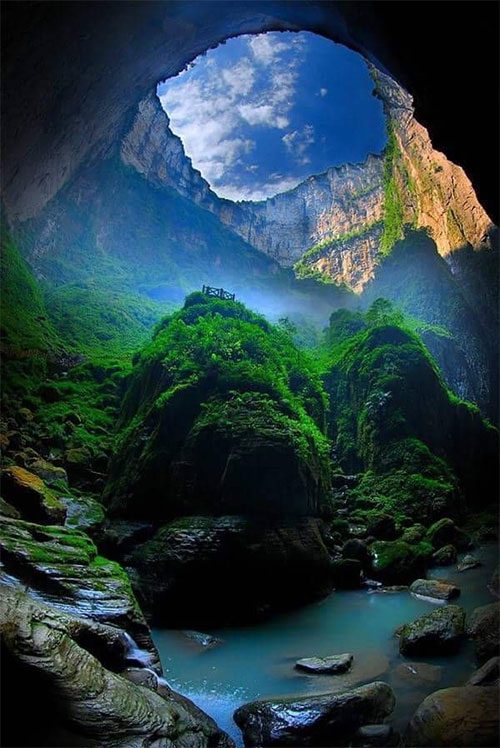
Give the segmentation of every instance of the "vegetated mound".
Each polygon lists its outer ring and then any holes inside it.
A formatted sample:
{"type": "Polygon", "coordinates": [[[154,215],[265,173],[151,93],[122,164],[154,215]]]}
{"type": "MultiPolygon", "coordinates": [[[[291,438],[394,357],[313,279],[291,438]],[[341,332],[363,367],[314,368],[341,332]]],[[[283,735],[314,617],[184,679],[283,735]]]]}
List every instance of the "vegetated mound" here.
{"type": "Polygon", "coordinates": [[[284,326],[274,326],[239,303],[211,298],[196,292],[187,298],[183,309],[159,323],[152,341],[136,358],[125,395],[118,430],[117,444],[104,496],[113,515],[161,521],[188,514],[298,515],[319,516],[329,509],[329,451],[325,431],[325,397],[319,377],[306,354],[296,348],[284,326]]]}
{"type": "Polygon", "coordinates": [[[365,315],[343,311],[332,314],[330,326],[330,346],[324,379],[330,398],[329,431],[335,445],[334,454],[346,472],[364,472],[359,483],[352,493],[359,511],[386,510],[400,522],[409,517],[424,522],[450,515],[458,518],[468,510],[484,508],[496,499],[498,432],[483,419],[475,406],[459,400],[447,388],[433,360],[416,335],[400,320],[380,312],[387,303],[380,301],[365,315]]]}

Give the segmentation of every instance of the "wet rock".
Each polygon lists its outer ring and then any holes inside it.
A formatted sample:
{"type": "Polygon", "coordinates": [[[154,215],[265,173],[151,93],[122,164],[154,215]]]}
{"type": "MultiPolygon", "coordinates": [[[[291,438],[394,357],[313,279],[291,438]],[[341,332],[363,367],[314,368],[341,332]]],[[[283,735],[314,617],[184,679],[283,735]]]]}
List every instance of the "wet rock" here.
{"type": "Polygon", "coordinates": [[[336,588],[341,589],[354,589],[360,586],[361,580],[362,566],[359,560],[348,558],[341,559],[333,560],[331,567],[333,583],[336,588]]]}
{"type": "MultiPolygon", "coordinates": [[[[147,745],[167,745],[173,748],[190,745],[199,748],[231,748],[233,742],[218,729],[214,722],[199,710],[197,715],[186,708],[181,697],[177,699],[168,694],[166,698],[149,688],[145,688],[111,671],[99,660],[100,650],[95,651],[95,641],[114,635],[112,628],[79,620],[34,601],[26,593],[2,588],[0,624],[5,655],[2,659],[3,673],[14,696],[23,692],[30,702],[35,699],[42,708],[38,710],[39,722],[36,727],[40,736],[49,731],[57,745],[90,745],[105,748],[142,748],[147,745]]],[[[23,728],[16,717],[16,727],[4,713],[7,731],[22,735],[23,728]]]]}
{"type": "Polygon", "coordinates": [[[417,545],[411,545],[401,540],[393,541],[377,541],[371,544],[370,549],[372,560],[372,575],[386,584],[410,583],[417,577],[423,577],[427,566],[427,560],[430,555],[431,549],[427,543],[421,543],[417,545]]]}
{"type": "Polygon", "coordinates": [[[443,669],[441,667],[422,662],[403,662],[398,665],[393,672],[394,676],[399,680],[416,685],[422,686],[432,684],[436,685],[441,681],[443,669]]]}
{"type": "Polygon", "coordinates": [[[500,616],[500,603],[496,602],[494,603],[476,608],[472,613],[467,628],[467,633],[474,641],[475,652],[476,658],[479,664],[483,663],[499,654],[500,616]]]}
{"type": "Polygon", "coordinates": [[[0,546],[2,558],[0,580],[18,588],[28,587],[34,591],[39,599],[69,614],[102,623],[111,623],[125,630],[148,655],[151,664],[158,666],[158,655],[152,641],[148,627],[132,591],[129,579],[123,569],[116,563],[98,555],[94,543],[82,532],[58,526],[45,526],[14,519],[4,519],[0,527],[0,546]]]}
{"type": "Polygon", "coordinates": [[[15,519],[19,519],[21,515],[17,509],[0,497],[0,515],[11,518],[15,519]]]}
{"type": "Polygon", "coordinates": [[[362,725],[380,722],[393,711],[395,703],[394,693],[389,686],[381,682],[375,682],[355,689],[341,692],[251,702],[240,707],[234,714],[234,720],[243,733],[245,746],[298,746],[345,745],[347,740],[351,738],[362,725]]]}
{"type": "Polygon", "coordinates": [[[451,565],[455,563],[457,559],[457,550],[453,545],[449,544],[439,549],[433,554],[432,559],[432,564],[436,566],[446,566],[451,565]]]}
{"type": "Polygon", "coordinates": [[[426,534],[426,538],[432,545],[435,550],[449,544],[453,545],[459,550],[467,550],[470,546],[470,539],[468,535],[458,528],[452,520],[448,518],[443,518],[432,525],[428,530],[426,534]]]}
{"type": "Polygon", "coordinates": [[[313,673],[328,674],[343,673],[350,669],[353,659],[353,655],[348,653],[323,657],[311,657],[298,660],[295,665],[296,669],[313,673]]]}
{"type": "Polygon", "coordinates": [[[158,691],[159,681],[157,673],[151,669],[146,667],[130,667],[120,673],[121,676],[131,682],[154,691],[158,691]]]}
{"type": "Polygon", "coordinates": [[[99,534],[99,544],[109,556],[120,558],[131,552],[135,546],[139,545],[151,538],[155,530],[154,526],[151,522],[108,519],[104,523],[99,534]]]}
{"type": "Polygon", "coordinates": [[[55,465],[41,458],[37,458],[36,460],[30,462],[30,471],[37,475],[49,486],[59,483],[67,484],[68,477],[64,468],[55,465]]]}
{"type": "Polygon", "coordinates": [[[362,746],[387,746],[393,735],[393,729],[391,725],[385,724],[376,724],[372,725],[363,725],[356,733],[355,738],[362,746]]]}
{"type": "Polygon", "coordinates": [[[397,535],[395,523],[393,517],[383,513],[381,513],[370,519],[367,528],[367,534],[381,540],[393,540],[397,535]]]}
{"type": "Polygon", "coordinates": [[[2,494],[6,501],[16,508],[24,519],[35,522],[55,524],[62,524],[66,516],[66,509],[51,490],[46,486],[42,479],[21,467],[16,466],[7,468],[1,471],[2,494]]]}
{"type": "Polygon", "coordinates": [[[399,648],[402,655],[409,655],[428,656],[453,653],[458,650],[465,631],[465,613],[463,609],[454,605],[446,605],[422,616],[411,623],[403,626],[398,630],[399,638],[399,648]]]}
{"type": "Polygon", "coordinates": [[[137,546],[125,560],[126,567],[134,570],[134,579],[141,602],[157,621],[178,628],[188,625],[203,627],[236,621],[260,619],[275,610],[314,599],[330,591],[333,587],[331,560],[322,538],[321,522],[314,518],[291,518],[283,521],[267,519],[263,521],[241,516],[201,517],[190,516],[178,519],[159,529],[151,539],[137,546]]]}
{"type": "Polygon", "coordinates": [[[360,562],[363,568],[368,568],[370,560],[370,554],[366,542],[360,539],[349,539],[343,544],[341,553],[344,559],[354,559],[360,562]]]}
{"type": "Polygon", "coordinates": [[[442,580],[432,579],[417,579],[410,585],[410,592],[416,595],[423,597],[431,598],[439,600],[449,600],[457,598],[460,594],[460,588],[455,585],[442,580]]]}
{"type": "Polygon", "coordinates": [[[500,656],[498,655],[488,660],[477,670],[473,674],[468,681],[466,685],[480,686],[491,685],[499,685],[500,681],[500,656]]]}
{"type": "Polygon", "coordinates": [[[429,695],[420,705],[413,716],[404,737],[404,743],[407,748],[445,746],[452,748],[483,746],[498,746],[499,730],[499,715],[498,688],[490,686],[479,688],[472,686],[464,687],[443,689],[429,695]]]}
{"type": "Polygon", "coordinates": [[[478,560],[478,559],[471,555],[466,555],[463,559],[457,566],[457,572],[464,572],[468,570],[476,568],[482,565],[482,562],[478,560]]]}
{"type": "Polygon", "coordinates": [[[182,633],[189,640],[204,649],[212,649],[219,646],[223,644],[223,640],[221,639],[205,633],[193,630],[183,630],[182,633]]]}
{"type": "Polygon", "coordinates": [[[89,497],[81,496],[76,497],[72,496],[59,496],[59,501],[66,507],[67,513],[65,527],[82,530],[88,532],[92,532],[101,526],[105,518],[105,514],[104,509],[98,501],[89,497]]]}

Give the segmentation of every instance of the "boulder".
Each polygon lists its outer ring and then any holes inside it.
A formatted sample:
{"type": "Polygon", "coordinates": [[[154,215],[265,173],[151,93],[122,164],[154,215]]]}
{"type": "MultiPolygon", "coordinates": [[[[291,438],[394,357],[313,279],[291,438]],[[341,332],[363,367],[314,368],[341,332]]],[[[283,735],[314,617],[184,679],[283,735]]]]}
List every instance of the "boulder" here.
{"type": "Polygon", "coordinates": [[[449,544],[453,545],[459,550],[467,550],[470,546],[470,539],[468,535],[458,528],[452,520],[448,518],[443,518],[434,523],[428,530],[426,534],[426,538],[431,544],[435,550],[449,544]]]}
{"type": "Polygon", "coordinates": [[[15,707],[3,712],[3,728],[6,739],[15,738],[17,745],[86,745],[104,748],[142,748],[167,745],[173,748],[190,745],[199,748],[231,748],[234,742],[218,728],[214,721],[197,709],[187,709],[182,697],[174,698],[171,691],[165,698],[145,684],[137,685],[132,678],[121,677],[107,667],[99,658],[106,647],[96,647],[96,642],[115,636],[112,628],[93,623],[85,622],[35,601],[25,593],[4,587],[0,599],[0,630],[2,634],[2,675],[9,685],[8,706],[12,707],[24,697],[30,705],[30,720],[20,720],[15,707]]]}
{"type": "Polygon", "coordinates": [[[342,557],[346,559],[354,559],[360,562],[364,570],[365,569],[369,568],[370,560],[370,554],[366,542],[358,538],[354,538],[346,541],[342,547],[342,557]]]}
{"type": "Polygon", "coordinates": [[[245,746],[323,746],[346,745],[346,740],[350,740],[361,726],[380,722],[391,713],[395,705],[395,697],[393,691],[386,683],[374,682],[352,690],[330,693],[256,701],[241,706],[234,714],[234,720],[243,733],[245,746]]]}
{"type": "Polygon", "coordinates": [[[410,586],[410,592],[418,596],[440,600],[450,600],[456,598],[460,595],[460,588],[453,584],[443,580],[433,579],[416,579],[410,586]]]}
{"type": "Polygon", "coordinates": [[[457,557],[457,551],[454,545],[449,544],[442,547],[435,552],[432,556],[431,560],[433,565],[438,566],[447,566],[456,563],[457,557]]]}
{"type": "Polygon", "coordinates": [[[81,496],[59,496],[59,501],[66,507],[67,513],[65,527],[72,528],[94,533],[103,523],[105,518],[105,514],[104,509],[100,503],[91,497],[81,496]]]}
{"type": "Polygon", "coordinates": [[[49,486],[56,484],[67,484],[68,477],[64,468],[55,465],[39,457],[33,461],[30,461],[29,467],[30,471],[37,475],[49,486]]]}
{"type": "Polygon", "coordinates": [[[332,562],[323,541],[321,521],[313,518],[290,518],[286,520],[259,520],[240,516],[200,517],[191,516],[178,519],[160,528],[151,539],[138,545],[124,560],[127,570],[131,570],[133,583],[142,604],[157,622],[178,628],[188,625],[203,628],[208,626],[259,619],[271,612],[315,599],[332,590],[332,562]]]}
{"type": "Polygon", "coordinates": [[[330,674],[343,673],[350,669],[353,659],[353,655],[348,653],[338,655],[334,655],[323,657],[309,657],[298,660],[295,665],[296,669],[308,672],[322,674],[330,674]]]}
{"type": "Polygon", "coordinates": [[[476,658],[479,664],[483,663],[499,654],[500,614],[500,603],[497,602],[474,609],[468,622],[467,633],[474,641],[475,652],[476,658]]]}
{"type": "Polygon", "coordinates": [[[361,582],[362,566],[361,562],[357,559],[345,558],[334,560],[331,565],[331,571],[334,586],[339,589],[354,589],[360,586],[361,582]]]}
{"type": "Polygon", "coordinates": [[[404,736],[404,744],[409,748],[442,746],[470,748],[476,746],[497,746],[499,738],[499,705],[498,688],[490,686],[479,688],[472,686],[442,689],[431,694],[420,704],[412,718],[404,736]]]}
{"type": "Polygon", "coordinates": [[[66,516],[66,509],[52,491],[47,487],[42,479],[36,475],[19,466],[4,468],[1,473],[2,494],[5,500],[19,511],[24,519],[35,522],[53,524],[63,524],[66,516]]]}
{"type": "Polygon", "coordinates": [[[468,570],[476,568],[482,565],[482,562],[473,556],[468,553],[463,559],[457,566],[457,572],[464,572],[468,570]]]}
{"type": "Polygon", "coordinates": [[[381,540],[393,540],[397,535],[395,522],[392,516],[382,513],[372,516],[368,522],[367,529],[367,534],[381,540]]]}
{"type": "Polygon", "coordinates": [[[377,541],[371,544],[370,551],[372,559],[371,572],[373,576],[386,584],[401,584],[412,582],[415,578],[424,576],[427,565],[427,560],[431,554],[431,547],[426,543],[420,543],[416,545],[411,545],[401,540],[393,541],[377,541]]]}
{"type": "Polygon", "coordinates": [[[454,653],[458,650],[465,631],[465,613],[463,609],[454,605],[446,605],[420,617],[411,623],[403,626],[398,630],[399,640],[399,647],[401,654],[408,655],[429,656],[454,653]]]}
{"type": "Polygon", "coordinates": [[[468,680],[466,685],[482,686],[487,685],[499,685],[500,681],[500,656],[493,657],[486,662],[477,670],[473,674],[468,680]]]}

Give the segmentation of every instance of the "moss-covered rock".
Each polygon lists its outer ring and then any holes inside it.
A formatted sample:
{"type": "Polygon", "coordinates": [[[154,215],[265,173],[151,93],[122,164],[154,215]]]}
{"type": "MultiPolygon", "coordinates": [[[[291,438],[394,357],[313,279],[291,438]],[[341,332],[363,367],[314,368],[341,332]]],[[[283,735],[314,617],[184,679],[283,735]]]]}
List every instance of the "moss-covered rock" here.
{"type": "Polygon", "coordinates": [[[406,528],[400,539],[410,544],[418,543],[419,541],[423,539],[426,533],[426,528],[421,523],[416,523],[406,528]]]}
{"type": "Polygon", "coordinates": [[[497,431],[481,418],[476,407],[457,400],[446,387],[434,362],[416,335],[400,321],[379,315],[372,324],[331,349],[325,359],[325,385],[330,397],[329,427],[340,463],[345,472],[364,472],[359,484],[349,492],[354,500],[362,501],[364,506],[389,514],[400,524],[409,519],[427,524],[444,516],[461,518],[469,506],[475,510],[493,503],[497,488],[497,431]]]}
{"type": "Polygon", "coordinates": [[[411,623],[403,626],[398,630],[399,638],[399,647],[401,654],[408,656],[430,656],[455,653],[459,648],[465,632],[465,612],[461,607],[454,605],[446,605],[420,617],[411,623]]]}
{"type": "Polygon", "coordinates": [[[476,658],[479,664],[482,664],[492,657],[499,655],[500,651],[500,603],[497,602],[474,609],[467,626],[467,633],[473,639],[476,658]]]}
{"type": "Polygon", "coordinates": [[[6,501],[14,506],[24,518],[35,522],[48,523],[63,523],[66,516],[66,509],[53,492],[49,489],[41,478],[21,467],[14,466],[3,469],[1,475],[3,495],[6,501]]]}
{"type": "Polygon", "coordinates": [[[436,566],[448,566],[456,563],[457,557],[457,550],[454,545],[449,544],[440,548],[432,554],[432,564],[436,566]]]}
{"type": "Polygon", "coordinates": [[[442,518],[430,526],[426,534],[426,539],[436,551],[443,546],[450,544],[455,546],[459,550],[464,550],[470,547],[471,543],[469,537],[459,528],[455,524],[450,518],[442,518]]]}
{"type": "Polygon", "coordinates": [[[119,425],[118,445],[104,495],[113,515],[137,519],[165,520],[187,513],[270,515],[317,515],[329,510],[329,445],[325,435],[325,395],[310,360],[296,349],[287,333],[235,302],[225,302],[192,293],[181,311],[162,321],[152,341],[137,358],[125,397],[119,425]]]}
{"type": "Polygon", "coordinates": [[[371,567],[373,576],[387,584],[402,584],[411,582],[417,577],[424,576],[432,550],[431,546],[423,541],[418,544],[411,545],[401,540],[394,541],[376,541],[370,545],[370,552],[372,560],[371,567]]]}
{"type": "Polygon", "coordinates": [[[3,519],[0,528],[0,546],[2,554],[2,567],[0,571],[0,581],[4,580],[20,588],[28,587],[36,592],[38,599],[44,600],[57,608],[76,616],[116,625],[127,631],[137,642],[151,653],[152,661],[157,662],[157,654],[141,611],[132,591],[128,576],[119,564],[99,556],[96,547],[90,538],[80,531],[58,526],[42,525],[14,519],[3,519]]]}

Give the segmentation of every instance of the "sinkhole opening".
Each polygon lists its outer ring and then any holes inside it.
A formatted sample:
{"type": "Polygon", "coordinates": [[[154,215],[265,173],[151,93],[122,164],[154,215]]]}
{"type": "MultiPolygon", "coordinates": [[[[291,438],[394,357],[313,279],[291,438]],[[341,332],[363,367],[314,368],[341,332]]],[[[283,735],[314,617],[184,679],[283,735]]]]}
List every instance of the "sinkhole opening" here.
{"type": "Polygon", "coordinates": [[[269,32],[256,35],[244,35],[229,39],[198,57],[176,76],[160,82],[157,87],[157,95],[170,120],[170,128],[182,140],[186,153],[218,196],[235,201],[247,200],[260,201],[291,189],[309,177],[346,163],[362,163],[370,153],[379,154],[384,148],[387,137],[382,102],[373,95],[374,84],[365,59],[342,45],[310,32],[269,32]]]}

